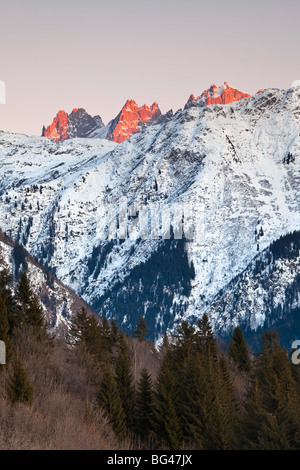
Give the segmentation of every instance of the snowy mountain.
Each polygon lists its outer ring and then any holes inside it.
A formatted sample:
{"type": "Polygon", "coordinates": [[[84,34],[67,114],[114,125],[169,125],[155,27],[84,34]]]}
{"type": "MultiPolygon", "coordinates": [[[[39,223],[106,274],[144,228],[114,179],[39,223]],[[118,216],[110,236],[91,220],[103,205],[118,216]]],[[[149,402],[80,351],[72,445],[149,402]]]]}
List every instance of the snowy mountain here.
{"type": "MultiPolygon", "coordinates": [[[[251,311],[236,310],[232,308],[235,289],[241,288],[232,281],[245,272],[258,256],[280,237],[300,229],[300,168],[299,153],[300,87],[287,90],[270,89],[228,104],[195,105],[178,112],[166,122],[146,127],[120,144],[102,138],[68,139],[61,142],[4,133],[0,134],[0,228],[25,245],[28,251],[53,270],[59,279],[77,292],[101,314],[116,318],[123,327],[131,331],[140,315],[144,315],[154,338],[167,328],[172,328],[182,317],[192,321],[207,311],[216,331],[229,331],[237,320],[252,329],[263,327],[266,317],[270,325],[282,315],[251,311]],[[172,224],[171,239],[165,239],[166,230],[172,224]],[[125,197],[128,208],[127,217],[122,216],[125,197]],[[219,299],[227,294],[229,300],[225,307],[219,299]],[[186,240],[182,239],[180,231],[182,225],[186,240]]],[[[254,304],[259,302],[261,289],[247,289],[247,296],[254,304]]],[[[293,283],[293,275],[287,266],[286,275],[293,283]]]]}
{"type": "MultiPolygon", "coordinates": [[[[78,137],[82,138],[89,137],[104,138],[115,142],[120,143],[126,140],[134,134],[151,125],[167,122],[173,115],[173,111],[169,110],[166,114],[162,114],[156,101],[150,107],[145,104],[141,107],[133,100],[127,100],[120,113],[105,126],[99,116],[92,117],[82,108],[78,109],[76,108],[69,114],[62,110],[59,111],[51,123],[48,127],[43,126],[42,135],[56,141],[63,141],[70,138],[74,138],[78,137]]],[[[196,98],[191,94],[184,108],[194,106],[207,106],[213,104],[226,104],[250,97],[250,95],[231,87],[226,82],[221,86],[211,85],[211,87],[196,98]]]]}
{"type": "Polygon", "coordinates": [[[67,139],[78,137],[83,138],[91,137],[92,138],[104,138],[118,143],[122,142],[145,127],[151,125],[169,120],[172,116],[174,112],[170,111],[163,116],[156,102],[149,107],[145,105],[138,107],[137,103],[133,100],[127,100],[125,104],[118,115],[105,126],[104,125],[100,116],[90,116],[83,108],[75,109],[69,114],[62,110],[59,111],[51,124],[47,127],[43,126],[42,135],[56,141],[63,141],[67,139]]]}
{"type": "Polygon", "coordinates": [[[0,230],[0,272],[5,271],[12,276],[12,290],[14,291],[16,286],[20,279],[20,275],[23,270],[26,270],[30,285],[33,290],[39,299],[46,319],[50,327],[50,333],[54,331],[56,335],[65,335],[69,328],[71,316],[84,306],[89,312],[93,312],[86,303],[75,294],[71,289],[64,285],[46,268],[38,263],[20,244],[16,243],[0,230]]]}
{"type": "Polygon", "coordinates": [[[217,312],[215,327],[219,334],[226,333],[239,324],[244,330],[248,343],[259,350],[258,337],[260,340],[264,329],[271,329],[275,324],[282,343],[289,348],[294,340],[298,339],[300,330],[300,258],[299,254],[300,246],[300,232],[296,231],[281,237],[260,253],[252,260],[244,271],[231,280],[229,284],[223,288],[213,300],[208,313],[217,312]]]}
{"type": "Polygon", "coordinates": [[[88,114],[83,108],[74,108],[72,112],[68,115],[65,111],[61,110],[58,112],[53,121],[48,127],[43,126],[42,132],[42,136],[50,138],[56,141],[63,141],[67,139],[78,137],[89,137],[90,134],[104,127],[101,117],[97,115],[93,117],[88,114]]]}
{"type": "Polygon", "coordinates": [[[248,94],[240,91],[236,89],[229,86],[226,81],[222,86],[218,87],[216,85],[212,85],[209,89],[203,91],[201,95],[196,98],[193,94],[191,94],[185,106],[187,108],[193,106],[207,106],[213,104],[229,104],[233,102],[238,101],[245,98],[249,98],[251,96],[248,94]]]}

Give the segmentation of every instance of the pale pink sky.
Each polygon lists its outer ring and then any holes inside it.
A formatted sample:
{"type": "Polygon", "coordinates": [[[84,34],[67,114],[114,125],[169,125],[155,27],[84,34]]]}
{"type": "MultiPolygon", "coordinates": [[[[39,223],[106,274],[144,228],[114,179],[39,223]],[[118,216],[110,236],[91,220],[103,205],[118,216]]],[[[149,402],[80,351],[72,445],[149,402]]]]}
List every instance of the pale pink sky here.
{"type": "Polygon", "coordinates": [[[300,80],[300,30],[299,26],[300,10],[300,0],[253,0],[249,2],[230,0],[201,1],[197,0],[105,0],[47,0],[0,0],[0,42],[1,46],[0,79],[5,81],[7,89],[6,105],[0,105],[0,129],[13,132],[40,135],[43,123],[49,125],[59,108],[69,112],[74,108],[83,107],[92,115],[99,114],[105,123],[116,116],[127,99],[134,99],[140,106],[157,100],[162,112],[183,107],[191,92],[198,95],[212,84],[221,85],[225,80],[232,86],[250,94],[267,87],[289,88],[294,80],[300,80]]]}

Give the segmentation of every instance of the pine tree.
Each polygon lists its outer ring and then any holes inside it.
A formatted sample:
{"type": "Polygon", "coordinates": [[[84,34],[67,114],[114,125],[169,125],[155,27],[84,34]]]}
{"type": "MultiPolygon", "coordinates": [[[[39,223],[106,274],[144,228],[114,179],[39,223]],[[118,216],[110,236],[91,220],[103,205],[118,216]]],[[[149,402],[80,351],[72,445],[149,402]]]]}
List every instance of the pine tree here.
{"type": "Polygon", "coordinates": [[[5,269],[0,272],[0,288],[1,294],[7,310],[7,314],[9,326],[9,334],[11,335],[14,328],[20,324],[20,310],[17,305],[10,286],[11,286],[12,282],[12,277],[6,269],[5,269]]]}
{"type": "Polygon", "coordinates": [[[111,425],[113,430],[118,438],[121,439],[125,437],[126,431],[126,417],[124,411],[122,401],[119,392],[118,387],[110,366],[106,365],[97,395],[97,399],[99,404],[104,410],[109,419],[111,425]]]}
{"type": "Polygon", "coordinates": [[[153,427],[156,434],[163,444],[173,450],[180,449],[182,441],[182,430],[178,411],[179,403],[179,396],[176,378],[171,366],[171,362],[168,353],[163,360],[161,365],[155,386],[154,397],[154,412],[153,427]]]}
{"type": "Polygon", "coordinates": [[[204,449],[204,437],[206,430],[206,426],[209,419],[209,406],[210,398],[208,395],[208,391],[205,370],[199,354],[198,355],[189,357],[184,368],[181,369],[181,376],[179,382],[179,386],[180,402],[179,406],[180,412],[180,420],[182,425],[183,437],[184,441],[194,443],[200,449],[204,449]]]}
{"type": "Polygon", "coordinates": [[[234,329],[231,341],[229,345],[228,356],[232,358],[234,362],[238,365],[239,369],[248,372],[251,370],[251,362],[249,353],[243,333],[240,327],[238,326],[234,329]]]}
{"type": "Polygon", "coordinates": [[[215,450],[228,450],[234,448],[234,436],[235,426],[237,418],[233,400],[231,395],[232,391],[232,384],[229,375],[229,371],[225,359],[221,357],[220,361],[214,362],[209,376],[207,380],[210,385],[211,407],[209,414],[207,448],[215,450]]]}
{"type": "Polygon", "coordinates": [[[299,433],[300,425],[300,404],[297,391],[297,387],[292,375],[290,362],[287,354],[285,350],[281,348],[278,338],[278,335],[275,330],[271,332],[266,331],[263,336],[263,345],[262,352],[260,356],[255,381],[255,385],[246,404],[246,409],[244,427],[249,448],[264,449],[276,449],[280,450],[296,449],[300,449],[300,437],[299,433]]]}
{"type": "Polygon", "coordinates": [[[281,449],[287,446],[287,442],[285,440],[280,434],[276,418],[265,409],[263,402],[263,395],[260,389],[258,379],[255,378],[253,387],[245,404],[245,411],[241,423],[241,432],[239,445],[241,449],[252,450],[260,450],[281,449]]]}
{"type": "Polygon", "coordinates": [[[111,332],[111,328],[108,321],[106,317],[103,317],[102,322],[100,326],[100,331],[103,343],[104,346],[106,350],[110,352],[113,344],[112,336],[111,332]]]}
{"type": "Polygon", "coordinates": [[[198,349],[205,355],[210,351],[215,360],[217,357],[217,342],[213,335],[212,328],[209,321],[207,314],[204,314],[202,318],[198,320],[197,325],[198,330],[196,334],[197,336],[198,349]]]}
{"type": "Polygon", "coordinates": [[[39,336],[43,338],[47,336],[46,330],[46,326],[43,314],[43,311],[37,296],[34,293],[30,286],[26,272],[22,272],[21,278],[17,287],[16,296],[17,301],[21,309],[21,314],[20,316],[22,325],[29,325],[34,327],[39,336]]]}
{"type": "Polygon", "coordinates": [[[265,332],[263,336],[263,347],[258,375],[263,394],[264,406],[267,412],[276,418],[279,431],[281,438],[285,438],[289,444],[289,447],[293,449],[300,448],[300,438],[299,434],[300,424],[300,403],[296,384],[292,374],[291,364],[286,350],[281,348],[277,333],[274,329],[272,332],[265,332]]]}
{"type": "Polygon", "coordinates": [[[145,340],[145,336],[148,334],[149,330],[146,323],[145,319],[142,317],[141,317],[138,322],[134,331],[133,334],[134,337],[138,338],[139,341],[141,341],[145,340]]]}
{"type": "Polygon", "coordinates": [[[116,380],[119,392],[121,398],[126,419],[127,428],[132,430],[134,426],[134,415],[135,389],[133,383],[133,376],[131,368],[131,360],[128,345],[125,336],[123,332],[119,336],[119,341],[117,345],[117,352],[115,360],[115,368],[116,380]]]}
{"type": "Polygon", "coordinates": [[[78,344],[84,341],[86,336],[87,324],[88,326],[89,321],[87,311],[84,307],[81,307],[72,318],[72,321],[69,333],[70,337],[70,341],[69,339],[70,344],[78,344]]]}
{"type": "Polygon", "coordinates": [[[28,404],[31,407],[33,403],[34,392],[33,387],[30,383],[28,377],[28,373],[18,352],[13,362],[13,370],[11,375],[9,379],[7,390],[8,395],[12,403],[21,402],[28,404]]]}
{"type": "Polygon", "coordinates": [[[153,398],[152,383],[150,375],[147,369],[145,367],[141,372],[140,380],[137,386],[136,400],[135,417],[135,430],[138,435],[143,439],[148,437],[152,428],[153,416],[153,406],[154,408],[153,398]]]}
{"type": "Polygon", "coordinates": [[[2,296],[1,289],[0,291],[0,340],[4,342],[5,343],[6,353],[6,364],[8,364],[12,356],[12,343],[11,338],[9,334],[9,328],[8,315],[6,305],[2,296]]]}
{"type": "Polygon", "coordinates": [[[79,350],[85,348],[90,354],[94,355],[97,360],[101,360],[105,358],[105,350],[104,341],[102,335],[101,325],[99,323],[97,319],[94,315],[88,315],[87,311],[84,307],[80,307],[82,308],[74,315],[69,333],[69,344],[73,345],[79,350]]]}
{"type": "Polygon", "coordinates": [[[95,356],[98,360],[102,360],[104,356],[105,348],[103,344],[99,322],[95,315],[90,315],[86,326],[84,338],[84,342],[89,352],[95,356]]]}
{"type": "Polygon", "coordinates": [[[178,327],[176,333],[173,335],[176,339],[176,359],[180,365],[181,368],[182,362],[197,352],[197,338],[195,334],[195,328],[187,323],[186,321],[182,321],[180,326],[178,327]]]}
{"type": "Polygon", "coordinates": [[[163,335],[163,339],[161,344],[159,348],[159,352],[161,356],[164,356],[170,349],[170,343],[169,338],[166,331],[165,333],[164,331],[163,335]]]}
{"type": "Polygon", "coordinates": [[[110,323],[111,341],[112,346],[115,346],[118,340],[119,336],[119,328],[116,322],[112,319],[110,323]]]}

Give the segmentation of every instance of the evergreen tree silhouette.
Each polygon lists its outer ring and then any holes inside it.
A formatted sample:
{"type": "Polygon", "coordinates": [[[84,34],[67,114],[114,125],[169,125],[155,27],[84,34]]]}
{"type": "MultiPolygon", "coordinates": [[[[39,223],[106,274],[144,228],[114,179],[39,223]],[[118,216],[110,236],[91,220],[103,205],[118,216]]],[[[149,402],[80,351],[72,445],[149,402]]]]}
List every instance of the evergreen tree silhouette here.
{"type": "MultiPolygon", "coordinates": [[[[9,327],[8,314],[5,302],[0,291],[0,340],[4,342],[5,343],[6,353],[6,363],[7,365],[10,361],[12,356],[12,343],[11,338],[9,334],[9,327]]],[[[1,367],[0,365],[0,369],[1,371],[1,367]]]]}
{"type": "Polygon", "coordinates": [[[134,426],[134,415],[135,389],[133,383],[133,376],[131,368],[131,360],[128,345],[125,336],[123,332],[121,332],[117,346],[117,353],[115,359],[115,370],[116,380],[124,411],[126,419],[126,425],[129,430],[133,430],[134,426]]]}
{"type": "Polygon", "coordinates": [[[145,340],[145,336],[148,334],[149,330],[147,327],[147,325],[145,320],[142,316],[139,320],[133,333],[133,337],[138,338],[139,341],[141,341],[145,340]]]}
{"type": "Polygon", "coordinates": [[[111,369],[110,365],[107,364],[104,370],[102,379],[99,388],[97,395],[97,399],[99,404],[104,410],[116,435],[120,440],[125,437],[126,431],[126,417],[124,411],[122,402],[116,381],[111,369]]]}
{"type": "Polygon", "coordinates": [[[13,362],[13,370],[8,382],[7,391],[9,397],[12,403],[21,402],[28,404],[31,407],[33,403],[34,393],[33,387],[30,383],[28,377],[28,373],[18,352],[13,362]]]}
{"type": "Polygon", "coordinates": [[[229,345],[228,352],[228,356],[232,358],[234,362],[238,365],[239,369],[248,372],[251,370],[251,362],[249,353],[243,333],[240,327],[238,325],[233,332],[231,341],[229,345]]]}
{"type": "Polygon", "coordinates": [[[146,439],[150,434],[151,429],[152,431],[153,413],[153,409],[154,405],[153,400],[153,396],[152,383],[150,375],[147,369],[145,367],[141,372],[140,380],[137,386],[136,398],[135,417],[135,431],[142,439],[146,439]]]}
{"type": "Polygon", "coordinates": [[[172,369],[169,354],[166,354],[163,360],[160,368],[155,386],[154,395],[154,413],[153,426],[156,434],[163,444],[173,450],[180,450],[183,435],[178,411],[179,403],[179,396],[176,377],[172,369]]]}
{"type": "Polygon", "coordinates": [[[16,299],[20,307],[20,318],[21,324],[25,325],[29,325],[33,327],[37,333],[40,338],[45,338],[47,335],[46,324],[44,319],[43,310],[41,306],[38,298],[30,286],[26,272],[23,272],[17,287],[16,295],[16,299]]]}

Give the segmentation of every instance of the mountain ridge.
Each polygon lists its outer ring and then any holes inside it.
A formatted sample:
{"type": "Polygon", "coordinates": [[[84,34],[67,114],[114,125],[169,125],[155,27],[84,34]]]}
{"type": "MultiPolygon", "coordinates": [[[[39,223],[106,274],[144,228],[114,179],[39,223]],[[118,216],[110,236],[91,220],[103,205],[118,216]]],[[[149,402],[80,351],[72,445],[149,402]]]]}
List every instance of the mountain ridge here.
{"type": "MultiPolygon", "coordinates": [[[[171,110],[164,114],[162,114],[156,101],[150,107],[145,104],[139,107],[135,101],[131,99],[126,101],[119,114],[105,126],[104,125],[100,116],[91,116],[83,109],[75,109],[68,115],[63,109],[58,112],[50,125],[42,128],[42,136],[50,138],[57,141],[62,141],[69,138],[80,137],[94,137],[105,138],[120,143],[127,139],[147,126],[165,122],[173,116],[173,111],[171,110]],[[80,132],[80,127],[84,127],[85,132],[80,132]]],[[[250,97],[250,95],[231,87],[226,82],[219,88],[213,85],[207,90],[205,90],[197,99],[191,94],[184,108],[192,106],[208,106],[214,104],[228,104],[241,99],[250,97]]]]}
{"type": "MultiPolygon", "coordinates": [[[[154,255],[159,249],[163,239],[151,232],[148,238],[139,240],[139,236],[116,237],[112,240],[105,240],[103,236],[108,222],[106,209],[113,207],[116,215],[120,215],[120,200],[126,196],[128,204],[127,230],[129,234],[144,223],[140,215],[144,207],[148,210],[150,226],[159,213],[163,221],[171,214],[174,230],[182,221],[182,214],[178,212],[178,205],[183,204],[191,210],[184,220],[196,225],[196,238],[183,242],[189,265],[193,264],[195,276],[181,284],[191,287],[183,290],[177,286],[171,299],[165,298],[165,311],[159,308],[159,292],[173,291],[166,272],[158,284],[155,274],[149,288],[157,291],[156,305],[150,305],[145,298],[135,293],[135,307],[139,314],[155,316],[154,323],[161,333],[166,327],[170,329],[183,318],[194,320],[209,310],[212,324],[219,328],[221,319],[226,324],[226,314],[223,319],[211,307],[216,295],[249,265],[256,255],[265,249],[275,240],[300,227],[300,159],[299,126],[300,114],[300,87],[286,90],[271,89],[227,105],[193,106],[176,113],[166,122],[145,128],[120,144],[103,139],[68,139],[63,142],[54,142],[47,139],[0,134],[0,175],[7,175],[0,182],[0,226],[20,242],[43,263],[54,269],[58,277],[70,286],[92,306],[100,305],[109,291],[118,286],[113,295],[119,299],[132,271],[144,263],[150,267],[154,255]]],[[[128,313],[121,322],[130,331],[133,320],[128,313]]],[[[113,307],[107,306],[106,316],[113,315],[113,307]]],[[[141,289],[146,286],[141,277],[141,289]]],[[[157,338],[157,329],[152,336],[157,338]]]]}

